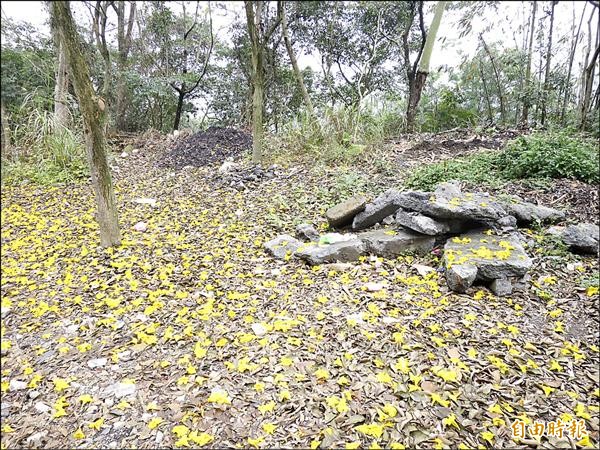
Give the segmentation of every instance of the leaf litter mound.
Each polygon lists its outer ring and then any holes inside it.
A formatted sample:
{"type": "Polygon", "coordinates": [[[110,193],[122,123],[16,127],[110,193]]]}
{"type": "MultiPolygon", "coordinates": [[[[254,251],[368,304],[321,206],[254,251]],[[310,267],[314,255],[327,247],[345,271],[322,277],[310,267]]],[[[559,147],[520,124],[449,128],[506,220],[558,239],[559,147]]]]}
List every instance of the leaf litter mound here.
{"type": "Polygon", "coordinates": [[[207,130],[196,133],[179,140],[172,147],[163,157],[159,162],[159,167],[169,167],[175,169],[181,169],[187,166],[200,167],[206,166],[230,158],[237,158],[252,147],[252,135],[244,131],[231,128],[213,127],[209,127],[207,130]]]}

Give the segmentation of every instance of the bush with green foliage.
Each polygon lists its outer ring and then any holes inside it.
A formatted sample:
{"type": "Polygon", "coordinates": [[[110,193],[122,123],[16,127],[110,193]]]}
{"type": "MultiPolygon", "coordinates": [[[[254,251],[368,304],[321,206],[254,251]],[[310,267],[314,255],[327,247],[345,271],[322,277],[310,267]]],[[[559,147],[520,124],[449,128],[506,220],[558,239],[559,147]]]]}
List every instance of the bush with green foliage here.
{"type": "Polygon", "coordinates": [[[587,182],[599,182],[599,150],[597,142],[569,135],[564,132],[537,132],[526,136],[521,136],[509,142],[504,152],[499,156],[498,163],[499,167],[504,167],[503,172],[507,178],[572,178],[587,182]]]}
{"type": "MultiPolygon", "coordinates": [[[[34,103],[27,99],[18,112],[21,119],[18,125],[11,130],[11,139],[10,151],[3,155],[1,176],[3,183],[14,184],[27,180],[42,184],[50,184],[60,182],[70,182],[78,180],[87,176],[89,171],[85,155],[85,147],[81,133],[57,124],[54,119],[53,113],[33,107],[34,103]]],[[[74,126],[74,130],[81,130],[82,126],[74,126]]]]}
{"type": "Polygon", "coordinates": [[[526,136],[521,136],[507,143],[505,149],[499,152],[489,151],[466,157],[439,162],[418,169],[407,181],[407,187],[427,190],[442,182],[454,179],[495,187],[514,179],[534,179],[567,178],[575,179],[590,183],[600,183],[598,144],[592,140],[569,135],[564,132],[547,131],[534,133],[526,136]]]}

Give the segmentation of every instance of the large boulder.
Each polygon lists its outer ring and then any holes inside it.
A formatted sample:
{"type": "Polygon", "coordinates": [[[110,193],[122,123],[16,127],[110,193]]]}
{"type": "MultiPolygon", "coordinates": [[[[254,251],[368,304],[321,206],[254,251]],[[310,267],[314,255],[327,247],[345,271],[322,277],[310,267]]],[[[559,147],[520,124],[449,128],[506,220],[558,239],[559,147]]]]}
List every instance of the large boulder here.
{"type": "Polygon", "coordinates": [[[379,196],[371,203],[367,204],[364,210],[355,216],[351,227],[355,230],[361,230],[369,227],[381,221],[387,217],[395,213],[400,207],[399,199],[402,193],[394,189],[390,189],[379,196]]]}
{"type": "Polygon", "coordinates": [[[515,217],[519,223],[528,224],[535,221],[546,222],[552,222],[561,220],[565,218],[565,213],[556,209],[543,206],[539,206],[532,203],[519,201],[514,201],[512,202],[501,202],[502,207],[506,210],[508,214],[515,217]]]}
{"type": "Polygon", "coordinates": [[[525,252],[516,236],[498,236],[477,232],[472,232],[448,240],[445,245],[443,260],[447,270],[456,265],[470,264],[477,267],[477,280],[490,281],[497,279],[524,276],[532,265],[532,261],[525,252]]]}
{"type": "Polygon", "coordinates": [[[295,255],[313,265],[319,265],[324,263],[345,262],[352,262],[358,260],[358,258],[366,253],[366,245],[359,239],[355,238],[349,240],[338,242],[331,244],[319,244],[313,243],[305,244],[298,248],[295,255]]]}
{"type": "Polygon", "coordinates": [[[562,234],[562,241],[573,250],[579,252],[591,254],[597,254],[598,250],[600,230],[600,226],[590,223],[582,223],[578,225],[570,225],[565,228],[562,234]]]}
{"type": "Polygon", "coordinates": [[[359,235],[359,238],[365,243],[367,252],[381,256],[391,258],[410,252],[427,253],[433,248],[435,241],[435,237],[415,233],[408,230],[386,230],[380,229],[366,232],[359,235]]]}
{"type": "Polygon", "coordinates": [[[276,258],[284,260],[287,257],[293,254],[302,244],[302,242],[287,234],[282,234],[264,244],[265,249],[276,258]]]}
{"type": "Polygon", "coordinates": [[[350,224],[356,215],[364,210],[367,203],[366,197],[359,195],[351,197],[340,203],[332,207],[326,211],[326,217],[331,227],[341,227],[350,224]]]}
{"type": "Polygon", "coordinates": [[[407,211],[403,209],[399,209],[396,214],[395,219],[396,223],[404,227],[420,233],[432,236],[437,236],[452,233],[458,233],[464,230],[464,223],[456,220],[437,220],[419,213],[407,211]]]}

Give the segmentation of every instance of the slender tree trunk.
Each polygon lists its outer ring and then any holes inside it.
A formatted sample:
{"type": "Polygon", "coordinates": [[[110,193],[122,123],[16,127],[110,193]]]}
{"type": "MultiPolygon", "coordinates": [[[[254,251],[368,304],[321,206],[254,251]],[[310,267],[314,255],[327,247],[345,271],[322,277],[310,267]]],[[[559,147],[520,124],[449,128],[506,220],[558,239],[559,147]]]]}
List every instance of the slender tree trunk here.
{"type": "Polygon", "coordinates": [[[305,85],[302,73],[299,68],[298,64],[288,32],[285,8],[285,1],[279,0],[279,7],[281,16],[282,32],[285,44],[299,88],[300,88],[303,98],[310,116],[314,116],[314,110],[313,105],[305,85]]]}
{"type": "Polygon", "coordinates": [[[521,121],[523,125],[527,125],[529,117],[529,110],[531,103],[531,95],[530,91],[531,77],[531,71],[533,48],[533,42],[535,27],[535,20],[537,9],[537,1],[533,0],[532,13],[530,25],[530,29],[527,64],[525,78],[523,106],[521,121]]]}
{"type": "Polygon", "coordinates": [[[252,105],[252,129],[253,141],[252,162],[260,164],[262,160],[263,138],[264,134],[263,125],[264,79],[263,53],[264,49],[260,40],[260,24],[262,9],[262,2],[256,2],[256,13],[254,9],[253,2],[246,0],[245,5],[247,23],[251,46],[251,59],[252,65],[251,78],[253,90],[252,105]]]}
{"type": "Polygon", "coordinates": [[[490,98],[484,73],[482,69],[481,62],[479,64],[479,70],[483,85],[484,89],[486,104],[487,105],[488,117],[490,124],[494,123],[492,111],[490,98]]]}
{"type": "Polygon", "coordinates": [[[590,107],[592,93],[594,81],[594,75],[596,67],[596,62],[600,53],[600,28],[596,29],[595,50],[590,59],[588,61],[588,55],[591,49],[591,23],[595,14],[595,10],[593,10],[588,23],[588,32],[590,36],[588,40],[588,54],[586,54],[584,69],[582,76],[583,81],[582,86],[582,94],[580,106],[580,117],[579,130],[581,131],[585,130],[587,122],[587,117],[590,107]]]}
{"type": "Polygon", "coordinates": [[[173,129],[175,130],[179,130],[180,122],[181,117],[183,109],[185,94],[185,85],[182,85],[182,90],[178,91],[178,99],[176,111],[174,124],[173,129]]]}
{"type": "Polygon", "coordinates": [[[503,125],[507,122],[506,111],[506,100],[504,90],[501,81],[499,72],[494,55],[481,35],[480,34],[480,38],[484,48],[484,50],[490,59],[492,66],[497,87],[500,107],[501,121],[503,125]]]}
{"type": "Polygon", "coordinates": [[[58,59],[54,97],[54,115],[56,123],[67,128],[70,117],[67,99],[69,81],[68,77],[66,56],[65,54],[64,45],[58,43],[57,47],[58,55],[58,59]]]}
{"type": "Polygon", "coordinates": [[[585,10],[587,6],[587,2],[586,2],[582,13],[576,34],[574,35],[570,51],[568,67],[568,71],[566,81],[565,91],[561,111],[561,116],[560,120],[561,124],[565,124],[567,105],[572,93],[571,78],[572,70],[576,49],[579,39],[582,24],[585,13],[585,10]]]}
{"type": "Polygon", "coordinates": [[[100,231],[100,241],[102,246],[106,247],[120,244],[120,234],[116,204],[105,148],[105,137],[102,126],[105,119],[105,103],[94,94],[88,64],[84,57],[83,45],[74,25],[69,3],[65,1],[49,1],[52,20],[52,26],[56,28],[61,42],[64,46],[68,65],[84,122],[84,127],[87,155],[90,168],[92,185],[94,190],[98,210],[97,215],[100,231]]]}
{"type": "Polygon", "coordinates": [[[0,100],[0,114],[1,130],[0,159],[11,159],[10,148],[10,143],[9,128],[7,122],[6,114],[3,103],[0,100]]]}
{"type": "Polygon", "coordinates": [[[414,129],[415,119],[419,102],[429,71],[430,61],[433,48],[446,3],[446,1],[439,1],[436,5],[433,19],[427,34],[423,51],[419,63],[418,69],[413,82],[409,86],[409,96],[406,115],[407,131],[411,133],[414,129]]]}
{"type": "Polygon", "coordinates": [[[554,16],[554,12],[557,1],[553,0],[551,4],[550,21],[549,35],[548,42],[548,46],[546,56],[546,65],[544,81],[543,96],[542,102],[541,121],[542,127],[545,123],[547,111],[547,106],[549,90],[549,81],[551,69],[551,60],[552,44],[553,34],[554,16]]]}

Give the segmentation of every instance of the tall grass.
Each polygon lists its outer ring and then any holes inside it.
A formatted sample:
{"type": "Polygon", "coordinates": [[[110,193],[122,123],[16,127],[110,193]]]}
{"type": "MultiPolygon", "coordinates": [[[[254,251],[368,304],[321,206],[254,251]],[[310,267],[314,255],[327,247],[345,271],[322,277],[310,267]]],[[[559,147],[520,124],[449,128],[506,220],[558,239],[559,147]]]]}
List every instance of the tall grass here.
{"type": "Polygon", "coordinates": [[[345,164],[352,163],[372,157],[373,152],[389,137],[400,133],[402,126],[402,116],[389,110],[376,112],[367,108],[347,107],[325,108],[316,118],[304,113],[295,120],[287,124],[273,141],[269,147],[275,158],[286,159],[304,158],[321,161],[328,164],[345,164]]]}
{"type": "Polygon", "coordinates": [[[30,95],[25,100],[18,111],[16,111],[11,119],[10,140],[10,150],[3,155],[2,164],[2,183],[14,184],[27,180],[43,184],[51,184],[57,182],[71,182],[85,177],[88,172],[85,156],[85,149],[81,132],[81,127],[74,123],[73,130],[57,123],[52,112],[36,108],[34,97],[30,95]]]}

